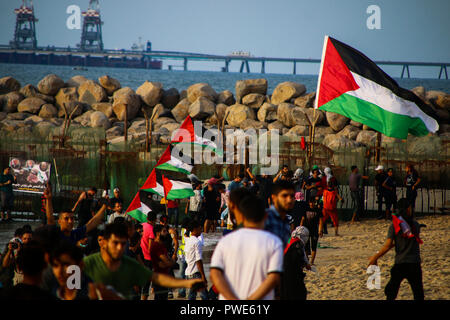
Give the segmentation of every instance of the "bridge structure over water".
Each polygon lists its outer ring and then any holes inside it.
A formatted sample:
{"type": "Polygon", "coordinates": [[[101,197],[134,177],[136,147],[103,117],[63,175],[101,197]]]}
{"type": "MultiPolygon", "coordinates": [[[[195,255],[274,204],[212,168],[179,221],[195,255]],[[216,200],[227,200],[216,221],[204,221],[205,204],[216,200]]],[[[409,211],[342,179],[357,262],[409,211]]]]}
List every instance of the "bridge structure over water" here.
{"type": "MultiPolygon", "coordinates": [[[[197,53],[173,51],[146,51],[124,50],[115,50],[87,51],[76,48],[72,49],[69,47],[38,47],[35,49],[20,49],[12,48],[7,45],[0,45],[0,53],[9,54],[10,58],[8,62],[13,63],[17,63],[14,59],[14,54],[23,53],[30,53],[34,55],[48,55],[49,57],[53,55],[66,56],[83,56],[85,63],[89,57],[102,57],[106,62],[108,58],[135,59],[150,63],[153,59],[166,60],[181,60],[183,64],[180,66],[182,70],[188,71],[188,61],[220,61],[224,63],[223,72],[229,72],[230,68],[230,63],[234,61],[240,63],[240,72],[251,72],[249,63],[252,62],[260,63],[260,73],[265,74],[266,63],[275,62],[287,63],[292,64],[292,74],[297,74],[297,64],[308,63],[320,63],[321,59],[293,58],[265,57],[260,57],[241,55],[218,55],[197,53]]],[[[410,78],[410,67],[415,66],[433,68],[439,68],[438,80],[444,77],[448,80],[448,74],[447,67],[450,67],[450,63],[438,62],[421,62],[399,61],[374,61],[377,65],[402,66],[401,78],[405,77],[410,78]]],[[[170,71],[173,66],[169,66],[170,71]]]]}

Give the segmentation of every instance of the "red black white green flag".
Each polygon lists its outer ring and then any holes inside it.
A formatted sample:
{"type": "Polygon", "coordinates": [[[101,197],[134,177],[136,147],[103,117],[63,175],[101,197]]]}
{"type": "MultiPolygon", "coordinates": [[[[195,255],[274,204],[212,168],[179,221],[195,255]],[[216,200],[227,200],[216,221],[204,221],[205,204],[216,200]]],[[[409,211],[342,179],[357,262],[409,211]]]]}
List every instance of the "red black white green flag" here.
{"type": "Polygon", "coordinates": [[[162,155],[157,164],[155,168],[165,170],[180,172],[187,174],[190,174],[193,168],[193,160],[188,156],[183,154],[181,148],[177,148],[177,147],[170,144],[162,155]]]}
{"type": "Polygon", "coordinates": [[[436,132],[439,128],[435,111],[411,91],[400,87],[395,80],[390,77],[365,55],[353,48],[333,38],[326,36],[324,42],[320,72],[318,81],[316,103],[315,107],[321,110],[333,112],[343,115],[355,121],[365,124],[371,128],[388,136],[403,139],[407,138],[408,133],[418,136],[424,136],[431,132],[436,132]]]}
{"type": "Polygon", "coordinates": [[[153,169],[147,180],[141,188],[142,190],[156,194],[162,197],[167,197],[168,200],[181,199],[187,198],[194,195],[193,189],[190,180],[185,177],[183,173],[179,173],[171,171],[163,170],[153,169]]]}
{"type": "Polygon", "coordinates": [[[140,222],[146,222],[148,213],[152,211],[159,212],[163,210],[163,207],[156,201],[152,199],[152,194],[147,192],[143,190],[139,190],[126,211],[126,213],[140,222]]]}
{"type": "Polygon", "coordinates": [[[218,145],[214,139],[217,139],[218,135],[214,135],[212,130],[210,135],[204,133],[207,131],[202,124],[196,128],[195,127],[191,117],[187,115],[187,117],[184,121],[180,127],[175,133],[172,139],[171,143],[176,144],[183,143],[187,143],[200,146],[204,148],[208,148],[218,154],[222,154],[222,150],[218,146],[218,145]]]}
{"type": "Polygon", "coordinates": [[[165,198],[169,200],[182,199],[188,198],[195,195],[193,190],[192,185],[189,180],[179,180],[167,177],[164,175],[162,175],[162,179],[164,191],[165,198]]]}

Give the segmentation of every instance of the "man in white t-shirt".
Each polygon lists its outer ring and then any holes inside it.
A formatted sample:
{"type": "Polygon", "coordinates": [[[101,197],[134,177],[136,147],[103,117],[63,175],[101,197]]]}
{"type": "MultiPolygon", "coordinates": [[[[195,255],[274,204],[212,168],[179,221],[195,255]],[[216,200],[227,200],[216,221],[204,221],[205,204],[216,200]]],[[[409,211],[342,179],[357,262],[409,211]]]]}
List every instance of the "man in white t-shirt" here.
{"type": "MultiPolygon", "coordinates": [[[[205,285],[205,288],[207,287],[207,281],[204,270],[202,257],[203,239],[201,238],[202,230],[202,224],[197,220],[192,220],[189,226],[190,236],[186,240],[184,251],[185,255],[185,259],[187,266],[185,272],[186,279],[202,279],[205,285]]],[[[197,295],[197,291],[190,289],[189,288],[188,297],[189,300],[196,300],[197,295]]],[[[206,288],[200,292],[202,300],[207,300],[207,295],[206,288]]]]}
{"type": "Polygon", "coordinates": [[[257,300],[274,300],[274,288],[279,284],[283,267],[283,246],[281,240],[276,236],[264,230],[264,223],[266,216],[264,204],[254,195],[250,195],[241,200],[236,209],[243,215],[243,228],[229,233],[220,240],[214,251],[211,262],[211,280],[219,292],[219,299],[224,300],[234,299],[257,300]]]}

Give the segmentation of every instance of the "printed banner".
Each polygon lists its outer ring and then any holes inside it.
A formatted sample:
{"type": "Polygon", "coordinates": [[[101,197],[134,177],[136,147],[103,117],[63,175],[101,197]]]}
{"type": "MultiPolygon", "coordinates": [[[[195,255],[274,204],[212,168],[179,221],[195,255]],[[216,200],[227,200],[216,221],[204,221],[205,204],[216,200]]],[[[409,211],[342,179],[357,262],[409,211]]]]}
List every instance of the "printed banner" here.
{"type": "Polygon", "coordinates": [[[16,191],[34,193],[38,193],[42,194],[44,192],[46,183],[50,179],[51,165],[49,162],[37,162],[33,160],[27,160],[16,158],[10,158],[10,166],[12,170],[12,175],[14,175],[17,179],[16,183],[13,184],[13,190],[16,191]]]}

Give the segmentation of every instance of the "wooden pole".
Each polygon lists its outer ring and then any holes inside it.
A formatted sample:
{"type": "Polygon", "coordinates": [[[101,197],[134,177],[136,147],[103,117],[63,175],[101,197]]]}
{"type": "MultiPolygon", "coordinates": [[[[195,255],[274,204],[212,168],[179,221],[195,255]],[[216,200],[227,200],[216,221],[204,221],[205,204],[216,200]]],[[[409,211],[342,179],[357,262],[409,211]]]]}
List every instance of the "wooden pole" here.
{"type": "Polygon", "coordinates": [[[376,153],[375,158],[377,163],[381,162],[380,161],[381,145],[381,132],[377,132],[376,150],[376,153]]]}
{"type": "Polygon", "coordinates": [[[127,143],[128,137],[128,126],[127,119],[128,121],[127,116],[127,104],[124,104],[125,108],[124,123],[124,139],[125,143],[127,143]]]}

